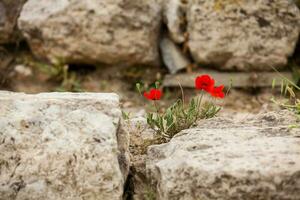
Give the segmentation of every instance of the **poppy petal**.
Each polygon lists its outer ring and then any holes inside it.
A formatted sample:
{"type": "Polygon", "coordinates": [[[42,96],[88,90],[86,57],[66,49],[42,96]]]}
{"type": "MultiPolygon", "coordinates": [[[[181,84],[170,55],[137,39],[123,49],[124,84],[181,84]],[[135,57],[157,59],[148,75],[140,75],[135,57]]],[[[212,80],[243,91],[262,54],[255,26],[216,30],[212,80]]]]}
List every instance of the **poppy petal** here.
{"type": "Polygon", "coordinates": [[[206,75],[198,76],[195,80],[195,88],[199,90],[204,90],[208,92],[210,92],[214,87],[215,82],[214,79],[212,79],[209,75],[205,74],[206,75]]]}

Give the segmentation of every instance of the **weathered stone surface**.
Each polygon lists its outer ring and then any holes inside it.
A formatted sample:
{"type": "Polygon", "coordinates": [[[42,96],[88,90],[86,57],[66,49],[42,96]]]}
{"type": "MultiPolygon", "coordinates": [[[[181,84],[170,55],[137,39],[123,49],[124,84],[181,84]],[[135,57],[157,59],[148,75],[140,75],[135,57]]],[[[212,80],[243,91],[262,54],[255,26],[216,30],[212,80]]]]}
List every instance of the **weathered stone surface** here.
{"type": "Polygon", "coordinates": [[[123,129],[127,132],[131,134],[133,134],[141,140],[153,139],[154,137],[154,130],[153,130],[149,127],[147,123],[147,119],[143,117],[135,117],[123,121],[123,129]]]}
{"type": "Polygon", "coordinates": [[[167,144],[152,146],[148,149],[147,169],[149,177],[153,179],[157,187],[158,199],[165,200],[169,199],[184,200],[199,200],[222,199],[226,200],[235,199],[250,199],[299,200],[300,188],[300,128],[289,129],[289,126],[293,124],[300,124],[292,114],[286,111],[279,113],[269,113],[246,119],[239,121],[232,121],[227,119],[217,118],[199,123],[196,128],[185,130],[180,133],[167,144]]]}
{"type": "Polygon", "coordinates": [[[184,37],[186,26],[185,17],[187,6],[186,2],[181,0],[164,0],[163,3],[163,18],[166,25],[168,29],[171,39],[177,43],[183,43],[185,40],[185,35],[184,37]]]}
{"type": "Polygon", "coordinates": [[[220,69],[236,69],[245,71],[248,70],[273,70],[269,66],[271,65],[275,67],[280,68],[287,64],[287,57],[293,54],[300,30],[300,14],[298,9],[293,1],[287,0],[267,0],[263,1],[253,0],[231,0],[229,1],[215,0],[208,1],[204,0],[190,0],[187,12],[189,39],[189,47],[194,60],[200,63],[214,65],[220,69]]]}
{"type": "Polygon", "coordinates": [[[29,0],[24,6],[19,19],[19,26],[27,40],[34,54],[39,57],[51,59],[59,58],[69,63],[75,62],[88,63],[95,63],[99,62],[109,64],[154,64],[158,63],[158,38],[161,21],[161,5],[160,0],[150,0],[146,1],[138,0],[105,0],[101,1],[95,0],[84,1],[80,0],[29,0]]]}
{"type": "Polygon", "coordinates": [[[187,68],[187,66],[191,64],[190,60],[188,58],[183,52],[172,40],[165,36],[163,37],[162,38],[160,44],[161,54],[164,64],[166,65],[168,69],[171,74],[174,74],[179,71],[187,68]]]}
{"type": "Polygon", "coordinates": [[[26,0],[0,0],[0,44],[9,43],[13,42],[20,37],[19,30],[18,32],[17,25],[17,20],[21,11],[22,7],[26,0]]]}
{"type": "Polygon", "coordinates": [[[128,172],[128,143],[126,134],[119,130],[120,113],[118,96],[114,94],[98,94],[86,93],[82,94],[62,93],[53,93],[33,95],[28,95],[16,93],[6,93],[0,92],[0,188],[0,200],[23,200],[27,199],[38,200],[78,200],[82,199],[101,200],[109,199],[116,200],[122,199],[124,183],[128,172]]]}

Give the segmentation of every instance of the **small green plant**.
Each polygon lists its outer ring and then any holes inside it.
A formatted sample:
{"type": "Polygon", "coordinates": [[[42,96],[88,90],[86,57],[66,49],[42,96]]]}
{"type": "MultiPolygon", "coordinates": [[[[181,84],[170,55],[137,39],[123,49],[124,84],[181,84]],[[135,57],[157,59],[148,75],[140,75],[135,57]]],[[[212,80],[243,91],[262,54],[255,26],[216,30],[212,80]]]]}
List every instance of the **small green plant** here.
{"type": "MultiPolygon", "coordinates": [[[[300,119],[300,100],[295,91],[296,91],[300,92],[300,87],[295,83],[284,76],[279,72],[276,70],[281,77],[282,77],[281,84],[281,95],[285,96],[286,98],[287,96],[289,97],[285,102],[281,103],[280,103],[276,100],[273,98],[272,97],[272,101],[283,108],[291,110],[296,113],[299,117],[300,119]]],[[[274,88],[276,82],[275,78],[273,81],[272,88],[274,88]]]]}
{"type": "Polygon", "coordinates": [[[130,118],[130,113],[126,113],[125,111],[122,111],[122,116],[123,120],[129,120],[130,118]]]}
{"type": "Polygon", "coordinates": [[[182,100],[179,100],[173,104],[173,105],[166,109],[166,111],[162,113],[147,113],[147,122],[150,127],[155,130],[158,136],[166,141],[168,141],[173,137],[180,131],[191,127],[197,121],[201,119],[206,119],[214,117],[220,110],[221,108],[211,103],[206,103],[203,105],[201,105],[201,98],[192,98],[190,102],[186,106],[182,100]]]}
{"type": "MultiPolygon", "coordinates": [[[[158,89],[158,84],[156,84],[156,88],[152,89],[148,92],[144,92],[143,96],[147,99],[152,101],[156,112],[151,112],[147,113],[147,122],[150,128],[154,130],[156,134],[153,142],[158,143],[167,142],[173,138],[176,134],[182,130],[192,127],[198,120],[202,119],[206,119],[214,117],[222,109],[211,102],[202,103],[204,91],[209,93],[212,96],[216,98],[224,98],[225,95],[223,91],[224,87],[223,85],[216,87],[214,85],[214,81],[209,75],[203,75],[196,78],[195,83],[196,89],[201,90],[201,96],[193,98],[186,104],[182,87],[180,86],[182,93],[182,99],[178,100],[164,111],[159,108],[156,102],[161,99],[162,95],[162,91],[158,89]]],[[[137,89],[141,95],[142,93],[142,89],[140,84],[137,84],[137,89]]]]}
{"type": "Polygon", "coordinates": [[[58,92],[64,92],[68,91],[75,92],[82,92],[84,91],[81,86],[81,83],[76,73],[74,72],[69,72],[66,65],[66,69],[63,74],[63,79],[62,77],[60,86],[55,89],[58,92]]]}
{"type": "Polygon", "coordinates": [[[81,84],[80,80],[75,72],[71,72],[69,69],[69,65],[65,64],[62,60],[54,60],[52,64],[48,64],[40,62],[35,61],[30,59],[27,59],[23,61],[26,65],[30,66],[35,69],[39,72],[45,75],[46,75],[48,81],[49,80],[54,81],[59,83],[59,85],[57,88],[53,89],[58,92],[64,92],[68,91],[73,92],[82,92],[81,84]]]}

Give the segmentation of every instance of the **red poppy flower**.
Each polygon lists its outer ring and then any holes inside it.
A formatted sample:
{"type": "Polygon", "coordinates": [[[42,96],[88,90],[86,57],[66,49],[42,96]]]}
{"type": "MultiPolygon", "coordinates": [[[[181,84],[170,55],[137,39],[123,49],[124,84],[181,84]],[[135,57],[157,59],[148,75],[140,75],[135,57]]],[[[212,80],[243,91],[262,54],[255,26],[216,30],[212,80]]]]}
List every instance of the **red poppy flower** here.
{"type": "Polygon", "coordinates": [[[208,75],[201,75],[203,76],[198,76],[195,80],[195,86],[197,90],[204,90],[208,92],[212,91],[214,87],[215,82],[214,79],[213,79],[208,75]]]}
{"type": "Polygon", "coordinates": [[[211,96],[218,98],[224,98],[225,96],[224,91],[223,93],[224,85],[219,85],[221,86],[215,87],[210,91],[211,96]]]}
{"type": "Polygon", "coordinates": [[[162,92],[158,89],[152,89],[148,92],[144,92],[144,97],[150,100],[160,100],[162,95],[162,92]]]}

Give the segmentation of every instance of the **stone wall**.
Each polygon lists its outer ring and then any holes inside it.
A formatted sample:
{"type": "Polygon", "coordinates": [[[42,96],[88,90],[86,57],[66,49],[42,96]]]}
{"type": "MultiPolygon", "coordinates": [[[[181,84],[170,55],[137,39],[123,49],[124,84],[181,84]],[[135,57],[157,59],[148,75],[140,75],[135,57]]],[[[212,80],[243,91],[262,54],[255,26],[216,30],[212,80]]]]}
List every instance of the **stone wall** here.
{"type": "Polygon", "coordinates": [[[299,200],[300,186],[300,137],[299,118],[290,111],[271,112],[239,119],[232,120],[222,117],[199,121],[194,128],[181,131],[168,143],[148,146],[147,154],[138,155],[133,151],[129,152],[129,139],[135,140],[137,135],[144,142],[153,137],[153,131],[149,129],[145,119],[141,117],[133,118],[128,121],[127,126],[121,122],[121,111],[119,105],[119,98],[116,94],[98,93],[46,93],[31,95],[20,93],[0,92],[0,200],[81,200],[85,199],[96,200],[127,200],[131,199],[142,200],[146,199],[169,200],[178,200],[251,199],[299,200]],[[130,188],[130,182],[134,187],[130,188]]]}
{"type": "Polygon", "coordinates": [[[27,0],[12,0],[14,1],[6,0],[1,0],[0,3],[0,44],[8,43],[13,42],[20,40],[21,36],[21,32],[20,34],[17,24],[17,21],[23,5],[26,1],[27,0]]]}
{"type": "Polygon", "coordinates": [[[68,63],[87,63],[91,64],[104,63],[111,65],[117,64],[128,65],[159,65],[162,59],[173,74],[191,63],[195,63],[224,70],[254,71],[252,70],[269,71],[271,66],[278,68],[284,68],[287,64],[289,57],[293,55],[300,31],[300,13],[294,1],[286,0],[268,0],[264,1],[252,0],[213,0],[209,1],[203,0],[108,0],[102,1],[92,0],[88,1],[76,0],[28,0],[22,8],[25,0],[13,1],[0,0],[0,44],[16,41],[19,30],[29,45],[33,54],[39,58],[51,61],[58,59],[68,63]]]}

